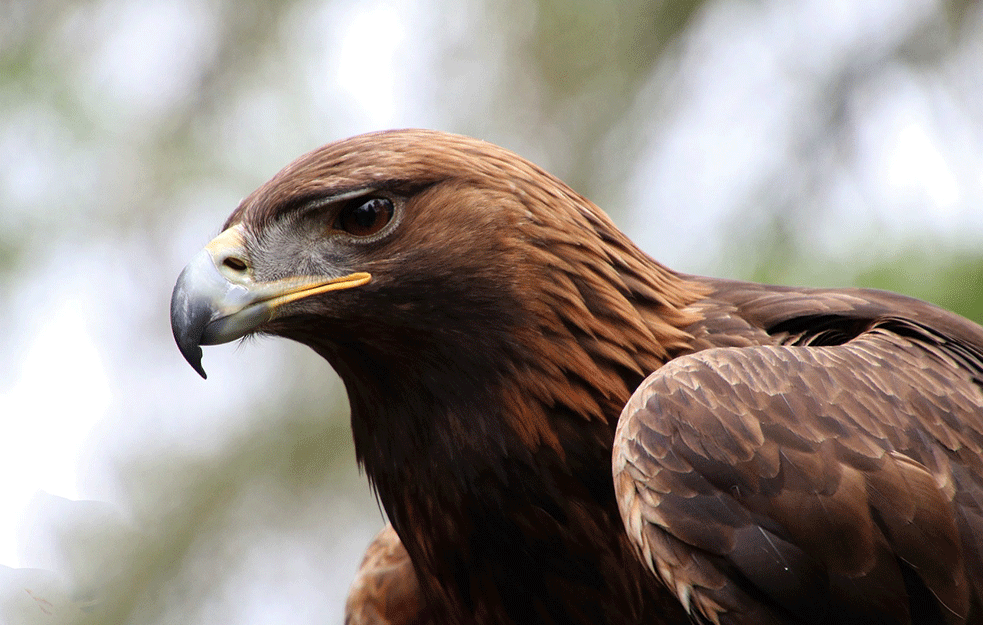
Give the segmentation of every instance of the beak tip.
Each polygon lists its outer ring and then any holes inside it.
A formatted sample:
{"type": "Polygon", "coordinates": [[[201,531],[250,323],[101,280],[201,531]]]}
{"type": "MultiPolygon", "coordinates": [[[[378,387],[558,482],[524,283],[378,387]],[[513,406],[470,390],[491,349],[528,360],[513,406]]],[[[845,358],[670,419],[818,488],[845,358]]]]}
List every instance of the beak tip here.
{"type": "Polygon", "coordinates": [[[211,313],[210,309],[203,303],[198,301],[188,290],[186,283],[187,269],[180,276],[172,294],[171,305],[171,322],[174,339],[182,355],[191,366],[204,380],[207,376],[201,364],[202,359],[201,338],[211,313]]]}
{"type": "Polygon", "coordinates": [[[195,346],[193,350],[190,349],[186,352],[182,347],[181,352],[187,362],[203,379],[207,379],[207,375],[202,365],[202,351],[199,346],[195,346]]]}
{"type": "Polygon", "coordinates": [[[203,353],[198,340],[192,335],[186,334],[181,331],[180,326],[174,325],[174,337],[178,347],[182,355],[188,363],[203,379],[208,379],[202,365],[202,359],[203,353]]]}

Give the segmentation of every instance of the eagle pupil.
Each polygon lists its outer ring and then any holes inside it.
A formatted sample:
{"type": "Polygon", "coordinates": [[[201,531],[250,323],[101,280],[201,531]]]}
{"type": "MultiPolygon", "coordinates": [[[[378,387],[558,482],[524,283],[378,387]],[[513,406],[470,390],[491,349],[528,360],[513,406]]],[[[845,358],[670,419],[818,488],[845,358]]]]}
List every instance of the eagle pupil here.
{"type": "Polygon", "coordinates": [[[368,236],[381,230],[391,219],[393,215],[393,204],[389,199],[376,197],[357,200],[346,207],[342,212],[339,218],[338,225],[339,229],[356,236],[368,236]]]}
{"type": "Polygon", "coordinates": [[[355,221],[359,227],[367,229],[373,225],[378,217],[379,212],[376,206],[376,201],[372,200],[361,205],[356,209],[354,217],[355,221]]]}

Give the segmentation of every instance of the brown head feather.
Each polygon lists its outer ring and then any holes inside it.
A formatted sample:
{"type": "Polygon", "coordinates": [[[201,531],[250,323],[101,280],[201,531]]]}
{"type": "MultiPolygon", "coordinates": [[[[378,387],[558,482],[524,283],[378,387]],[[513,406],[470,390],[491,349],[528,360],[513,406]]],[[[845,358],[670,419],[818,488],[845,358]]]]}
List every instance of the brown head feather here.
{"type": "MultiPolygon", "coordinates": [[[[406,265],[401,271],[425,273],[441,262],[469,277],[475,290],[490,287],[516,305],[513,341],[524,348],[506,363],[518,366],[506,394],[518,392],[524,405],[534,398],[547,408],[561,403],[584,418],[606,420],[616,416],[631,390],[628,386],[689,345],[685,328],[700,318],[686,307],[707,293],[705,287],[676,274],[647,256],[625,237],[601,210],[544,170],[497,146],[466,137],[420,130],[366,134],[320,148],[297,159],[242,202],[225,226],[241,222],[257,233],[317,200],[362,189],[408,194],[406,221],[399,234],[402,244],[388,259],[402,263],[412,249],[419,263],[406,265]],[[600,407],[598,397],[610,400],[600,407]]],[[[527,434],[528,442],[553,439],[539,424],[516,422],[512,426],[527,434]]],[[[541,421],[547,416],[543,410],[527,411],[520,421],[541,421]]],[[[483,331],[474,317],[467,329],[475,334],[483,331]]],[[[376,272],[381,280],[393,272],[376,272]]],[[[457,337],[467,344],[473,337],[457,337]]]]}
{"type": "MultiPolygon", "coordinates": [[[[611,443],[618,415],[635,386],[650,372],[689,345],[688,327],[700,318],[687,307],[705,295],[707,288],[663,267],[636,248],[597,207],[536,166],[497,146],[464,137],[424,131],[394,131],[353,138],[320,148],[298,159],[243,201],[226,225],[244,224],[255,256],[266,254],[271,277],[285,270],[287,249],[292,259],[309,253],[295,234],[320,227],[319,215],[335,196],[358,191],[385,193],[397,199],[400,223],[386,240],[338,253],[345,270],[370,272],[374,279],[363,287],[304,304],[296,315],[275,319],[262,329],[309,344],[332,363],[348,386],[357,453],[418,570],[423,590],[452,621],[472,613],[479,619],[554,622],[593,622],[638,617],[644,609],[641,588],[652,584],[633,557],[620,525],[610,474],[611,443]],[[583,599],[580,605],[544,605],[541,598],[564,586],[583,599]]],[[[308,270],[321,261],[310,257],[308,270]]]]}

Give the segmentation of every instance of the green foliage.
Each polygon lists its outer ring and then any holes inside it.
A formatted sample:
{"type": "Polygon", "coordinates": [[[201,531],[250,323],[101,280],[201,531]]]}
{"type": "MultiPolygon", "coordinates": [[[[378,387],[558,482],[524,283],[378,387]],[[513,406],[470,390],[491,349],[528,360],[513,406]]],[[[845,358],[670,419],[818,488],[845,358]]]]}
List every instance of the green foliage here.
{"type": "Polygon", "coordinates": [[[934,303],[942,307],[953,311],[979,323],[983,323],[983,253],[958,252],[950,257],[930,252],[921,246],[903,251],[892,262],[883,262],[863,269],[856,278],[856,285],[899,292],[934,303]]]}

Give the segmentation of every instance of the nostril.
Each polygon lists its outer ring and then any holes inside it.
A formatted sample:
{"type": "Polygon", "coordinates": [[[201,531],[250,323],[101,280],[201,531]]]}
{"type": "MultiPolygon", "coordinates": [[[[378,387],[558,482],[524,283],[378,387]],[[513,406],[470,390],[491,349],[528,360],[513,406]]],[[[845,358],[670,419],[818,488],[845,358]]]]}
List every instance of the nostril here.
{"type": "Polygon", "coordinates": [[[237,272],[241,272],[246,270],[247,266],[246,262],[239,258],[233,256],[229,256],[223,260],[223,264],[227,267],[237,272]]]}

